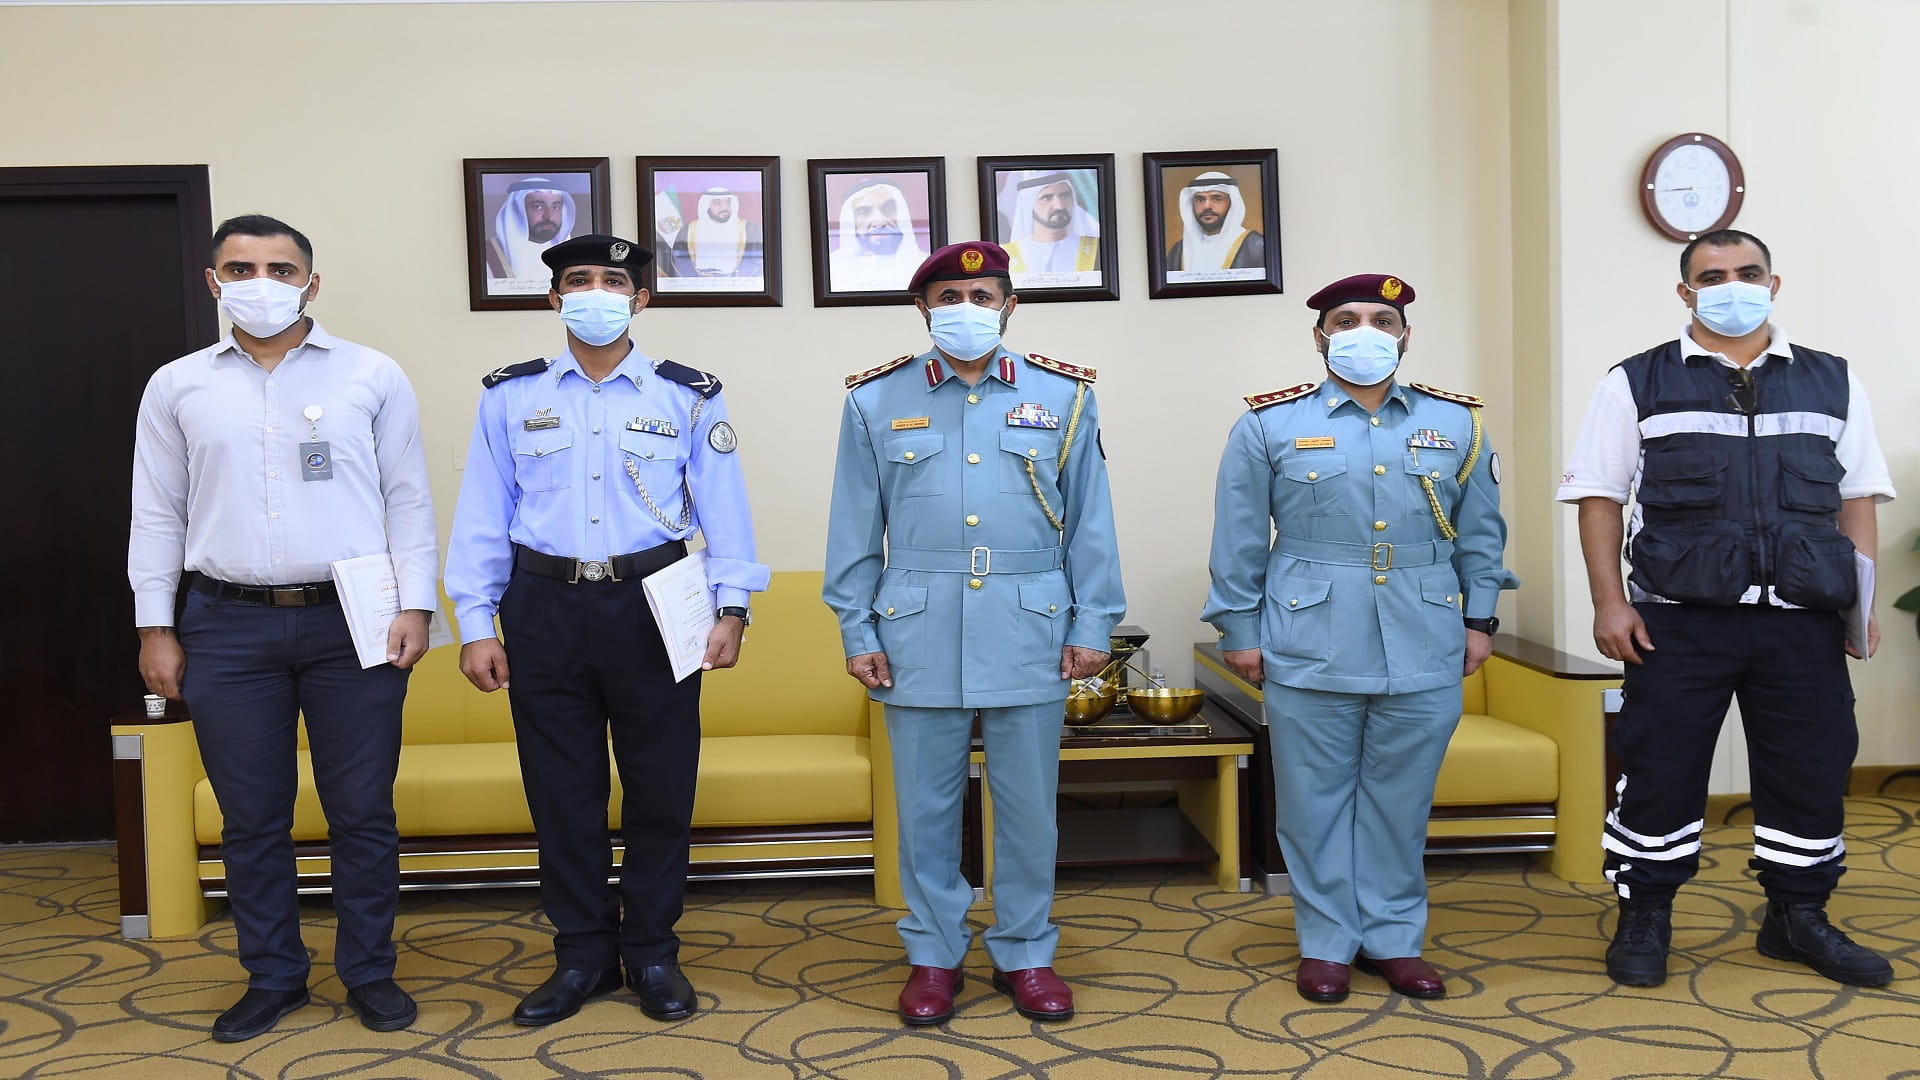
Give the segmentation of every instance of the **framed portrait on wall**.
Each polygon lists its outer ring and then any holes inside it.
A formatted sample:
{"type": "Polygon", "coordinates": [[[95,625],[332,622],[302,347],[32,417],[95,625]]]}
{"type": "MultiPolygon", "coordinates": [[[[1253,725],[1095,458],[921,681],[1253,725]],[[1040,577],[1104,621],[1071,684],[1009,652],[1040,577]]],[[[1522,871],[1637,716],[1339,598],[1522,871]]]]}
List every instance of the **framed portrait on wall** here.
{"type": "Polygon", "coordinates": [[[652,223],[650,235],[639,238],[656,256],[642,271],[642,284],[651,291],[651,304],[658,306],[780,306],[781,300],[778,157],[637,157],[639,221],[652,223]]]}
{"type": "Polygon", "coordinates": [[[539,257],[545,249],[575,236],[607,231],[610,226],[609,158],[464,159],[463,164],[468,243],[470,310],[546,309],[551,273],[539,257]]]}
{"type": "Polygon", "coordinates": [[[947,243],[944,158],[882,158],[878,159],[813,159],[808,161],[809,203],[815,306],[829,306],[896,303],[907,299],[910,277],[930,252],[947,243]]]}
{"type": "Polygon", "coordinates": [[[1024,302],[1068,300],[1118,300],[1117,257],[1112,224],[1115,218],[1114,156],[1106,155],[979,158],[980,221],[983,237],[1001,245],[1008,253],[1011,284],[1024,302]]]}
{"type": "Polygon", "coordinates": [[[1150,298],[1277,293],[1282,291],[1276,149],[1144,154],[1150,298]]]}

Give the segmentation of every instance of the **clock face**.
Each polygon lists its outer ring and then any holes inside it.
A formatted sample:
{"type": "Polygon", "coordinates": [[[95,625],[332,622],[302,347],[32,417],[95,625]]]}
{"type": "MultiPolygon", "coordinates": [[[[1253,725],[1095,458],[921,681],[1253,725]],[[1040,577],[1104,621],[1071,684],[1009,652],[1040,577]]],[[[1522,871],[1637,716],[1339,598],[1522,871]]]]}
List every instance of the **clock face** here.
{"type": "Polygon", "coordinates": [[[1724,142],[1703,133],[1691,133],[1668,140],[1650,158],[1642,176],[1641,203],[1652,225],[1670,238],[1683,243],[1715,229],[1728,227],[1739,212],[1744,196],[1744,177],[1738,160],[1724,142]]]}

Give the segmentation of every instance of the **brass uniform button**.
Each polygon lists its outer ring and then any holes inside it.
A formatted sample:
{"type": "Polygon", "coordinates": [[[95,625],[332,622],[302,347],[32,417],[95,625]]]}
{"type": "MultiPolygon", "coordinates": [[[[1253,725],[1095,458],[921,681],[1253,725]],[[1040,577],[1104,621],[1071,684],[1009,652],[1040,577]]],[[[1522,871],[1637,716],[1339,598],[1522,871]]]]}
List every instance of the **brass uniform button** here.
{"type": "Polygon", "coordinates": [[[1440,479],[1442,474],[1438,470],[1430,472],[1429,476],[1433,479],[1440,479]]]}
{"type": "Polygon", "coordinates": [[[1037,457],[1039,452],[1037,448],[1029,448],[1028,453],[1029,458],[1037,457]]]}
{"type": "Polygon", "coordinates": [[[1056,605],[1050,604],[1048,609],[1050,613],[1058,611],[1056,605]]]}
{"type": "Polygon", "coordinates": [[[980,518],[976,515],[968,515],[965,520],[965,523],[969,526],[978,526],[980,518]]]}
{"type": "Polygon", "coordinates": [[[1309,471],[1306,478],[1311,481],[1317,480],[1319,474],[1315,471],[1309,471]]]}
{"type": "Polygon", "coordinates": [[[980,460],[980,456],[976,453],[970,453],[967,457],[967,462],[970,464],[978,464],[980,460]]]}
{"type": "Polygon", "coordinates": [[[1381,420],[1376,416],[1369,419],[1372,426],[1380,426],[1381,420]]]}
{"type": "Polygon", "coordinates": [[[967,398],[968,404],[978,404],[980,400],[979,395],[970,393],[967,398]]]}
{"type": "Polygon", "coordinates": [[[1373,526],[1375,531],[1384,531],[1387,527],[1387,523],[1384,521],[1376,521],[1373,526]]]}
{"type": "Polygon", "coordinates": [[[1447,604],[1452,605],[1455,601],[1455,597],[1450,594],[1447,598],[1447,604]]]}
{"type": "Polygon", "coordinates": [[[1297,607],[1299,602],[1297,598],[1293,598],[1289,600],[1289,607],[1297,607]]]}
{"type": "Polygon", "coordinates": [[[1384,475],[1387,470],[1385,465],[1376,465],[1373,470],[1376,475],[1384,475]]]}
{"type": "Polygon", "coordinates": [[[984,583],[978,578],[974,578],[969,581],[968,585],[970,589],[977,590],[981,589],[984,583]]]}
{"type": "Polygon", "coordinates": [[[903,454],[904,460],[911,461],[915,459],[915,453],[911,451],[908,451],[903,454]]]}
{"type": "Polygon", "coordinates": [[[1373,582],[1377,585],[1382,585],[1386,584],[1388,579],[1385,575],[1376,575],[1373,582]]]}
{"type": "Polygon", "coordinates": [[[886,610],[886,614],[890,616],[895,613],[895,607],[889,606],[886,610]]]}

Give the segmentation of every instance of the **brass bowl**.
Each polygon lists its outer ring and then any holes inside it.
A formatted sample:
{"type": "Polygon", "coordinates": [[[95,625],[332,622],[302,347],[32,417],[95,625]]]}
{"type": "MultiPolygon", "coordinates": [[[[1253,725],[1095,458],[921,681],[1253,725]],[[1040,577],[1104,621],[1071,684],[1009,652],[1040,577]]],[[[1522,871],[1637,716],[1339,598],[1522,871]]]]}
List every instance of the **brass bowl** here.
{"type": "Polygon", "coordinates": [[[1118,700],[1118,686],[1110,682],[1098,691],[1089,690],[1083,683],[1076,682],[1072,691],[1066,699],[1065,724],[1076,727],[1095,724],[1105,718],[1116,707],[1118,700]]]}
{"type": "Polygon", "coordinates": [[[1204,690],[1190,688],[1148,688],[1131,690],[1127,694],[1129,705],[1135,715],[1153,723],[1164,724],[1183,722],[1190,719],[1199,712],[1205,701],[1204,690]]]}

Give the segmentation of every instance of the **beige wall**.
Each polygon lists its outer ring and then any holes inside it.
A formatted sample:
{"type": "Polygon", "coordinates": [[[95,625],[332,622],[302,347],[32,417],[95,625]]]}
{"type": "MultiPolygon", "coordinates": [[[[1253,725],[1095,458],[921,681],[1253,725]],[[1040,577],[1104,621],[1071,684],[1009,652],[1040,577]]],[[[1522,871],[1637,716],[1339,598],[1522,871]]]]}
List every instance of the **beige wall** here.
{"type": "MultiPolygon", "coordinates": [[[[1920,434],[1896,412],[1920,382],[1900,361],[1896,309],[1862,302],[1906,287],[1890,257],[1916,237],[1916,200],[1881,194],[1920,154],[1889,125],[1905,92],[1899,43],[1920,30],[1920,5],[1891,0],[1817,4],[1796,0],[1241,0],[1192,8],[1147,0],[982,0],[976,4],[789,0],[775,3],[437,4],[0,8],[0,100],[19,103],[0,120],[0,164],[209,163],[216,217],[259,209],[292,220],[316,238],[325,290],[316,312],[333,330],[393,353],[420,389],[441,520],[449,520],[481,371],[558,348],[558,321],[546,313],[467,311],[459,163],[462,157],[610,155],[616,231],[636,232],[635,154],[780,154],[788,305],[779,309],[651,310],[636,327],[644,350],[721,373],[742,441],[766,561],[780,569],[818,567],[842,374],[925,345],[919,321],[905,308],[813,309],[803,200],[807,157],[944,154],[953,236],[976,230],[975,156],[1060,152],[1117,154],[1121,302],[1023,307],[1009,343],[1098,367],[1132,619],[1150,629],[1170,675],[1184,679],[1203,594],[1213,466],[1241,395],[1319,376],[1302,298],[1330,279],[1362,270],[1400,273],[1421,291],[1408,377],[1484,395],[1505,471],[1512,558],[1527,586],[1502,608],[1522,632],[1590,656],[1589,613],[1571,514],[1548,501],[1593,383],[1608,364],[1676,333],[1684,316],[1670,292],[1676,250],[1643,223],[1632,190],[1645,155],[1669,134],[1698,129],[1726,137],[1744,157],[1752,190],[1740,222],[1773,244],[1785,280],[1779,315],[1799,340],[1854,356],[1875,395],[1897,484],[1920,498],[1920,434]],[[1142,258],[1141,151],[1278,146],[1286,295],[1148,302],[1142,258]]],[[[1882,600],[1889,644],[1881,661],[1858,667],[1865,763],[1920,762],[1912,710],[1920,643],[1882,600]]],[[[1882,511],[1884,598],[1920,579],[1908,501],[1882,511]]]]}

